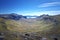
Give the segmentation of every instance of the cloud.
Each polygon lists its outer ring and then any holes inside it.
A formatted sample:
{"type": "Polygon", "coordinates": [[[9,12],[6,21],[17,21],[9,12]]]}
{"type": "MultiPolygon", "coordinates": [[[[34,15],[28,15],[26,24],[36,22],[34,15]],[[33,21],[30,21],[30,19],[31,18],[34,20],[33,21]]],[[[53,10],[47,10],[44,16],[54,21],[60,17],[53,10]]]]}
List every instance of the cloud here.
{"type": "Polygon", "coordinates": [[[41,14],[47,14],[52,15],[56,15],[60,14],[60,11],[43,11],[45,12],[41,12],[41,14]]]}
{"type": "Polygon", "coordinates": [[[60,5],[60,2],[51,2],[49,3],[44,3],[37,6],[39,7],[48,7],[60,5]]]}
{"type": "MultiPolygon", "coordinates": [[[[22,15],[27,16],[25,15],[29,15],[34,16],[34,15],[39,16],[45,14],[51,15],[55,15],[60,14],[60,11],[43,11],[33,12],[29,11],[31,12],[25,11],[27,12],[21,12],[22,15]]],[[[20,13],[20,12],[18,13],[19,15],[20,13]]]]}

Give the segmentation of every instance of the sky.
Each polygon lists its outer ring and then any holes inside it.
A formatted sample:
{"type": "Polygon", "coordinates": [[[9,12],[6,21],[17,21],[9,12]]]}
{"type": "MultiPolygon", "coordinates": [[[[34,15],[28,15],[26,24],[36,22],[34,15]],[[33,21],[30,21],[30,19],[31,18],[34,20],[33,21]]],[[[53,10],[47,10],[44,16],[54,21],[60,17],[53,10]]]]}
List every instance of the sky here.
{"type": "Polygon", "coordinates": [[[16,13],[22,15],[40,15],[44,14],[55,15],[60,14],[60,0],[0,0],[0,14],[5,14],[16,13]]]}

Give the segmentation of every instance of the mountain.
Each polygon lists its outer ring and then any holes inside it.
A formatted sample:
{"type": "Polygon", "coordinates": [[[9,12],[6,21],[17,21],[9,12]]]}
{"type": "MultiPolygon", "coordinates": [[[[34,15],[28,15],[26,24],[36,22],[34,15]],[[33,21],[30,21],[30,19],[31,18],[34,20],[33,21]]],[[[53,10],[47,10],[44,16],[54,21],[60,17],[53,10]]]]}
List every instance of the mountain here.
{"type": "Polygon", "coordinates": [[[55,16],[47,15],[42,15],[38,17],[37,16],[37,21],[43,21],[43,24],[44,22],[47,26],[47,24],[51,24],[51,22],[53,26],[52,27],[54,26],[55,27],[57,28],[60,23],[60,15],[53,15],[55,16]]]}
{"type": "Polygon", "coordinates": [[[47,15],[42,15],[36,18],[25,19],[27,18],[25,17],[20,15],[14,14],[4,14],[0,15],[0,34],[4,36],[4,40],[36,40],[40,40],[40,35],[42,38],[45,37],[49,40],[52,40],[54,37],[58,37],[56,38],[60,39],[60,15],[53,15],[55,16],[47,15]],[[51,38],[52,36],[53,38],[51,38]],[[38,38],[39,39],[37,39],[37,38],[38,38]]]}
{"type": "Polygon", "coordinates": [[[50,22],[55,22],[53,23],[58,24],[59,22],[58,18],[59,19],[57,16],[58,19],[56,19],[56,16],[58,15],[53,16],[47,15],[42,15],[38,17],[37,16],[37,20],[38,20],[42,21],[41,20],[45,21],[49,23],[50,22]]]}
{"type": "Polygon", "coordinates": [[[26,16],[19,15],[14,13],[10,13],[12,14],[0,14],[0,18],[11,19],[15,20],[19,20],[21,18],[26,18],[26,16]]]}

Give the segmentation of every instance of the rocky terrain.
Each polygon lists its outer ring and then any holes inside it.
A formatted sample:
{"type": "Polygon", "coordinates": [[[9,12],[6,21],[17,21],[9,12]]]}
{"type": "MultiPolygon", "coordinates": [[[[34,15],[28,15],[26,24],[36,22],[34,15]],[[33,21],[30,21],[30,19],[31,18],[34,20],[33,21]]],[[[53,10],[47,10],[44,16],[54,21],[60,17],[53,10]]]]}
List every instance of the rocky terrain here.
{"type": "Polygon", "coordinates": [[[60,38],[60,15],[56,15],[52,16],[48,15],[42,15],[35,18],[31,18],[29,19],[25,16],[20,15],[12,13],[13,14],[0,14],[0,40],[59,40],[60,38]]]}

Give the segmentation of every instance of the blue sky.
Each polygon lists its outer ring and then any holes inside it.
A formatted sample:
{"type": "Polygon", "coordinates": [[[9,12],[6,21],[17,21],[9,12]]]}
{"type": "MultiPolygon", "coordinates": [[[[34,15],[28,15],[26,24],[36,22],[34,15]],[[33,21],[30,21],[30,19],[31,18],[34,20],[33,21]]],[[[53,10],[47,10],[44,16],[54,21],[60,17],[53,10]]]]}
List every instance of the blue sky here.
{"type": "Polygon", "coordinates": [[[4,13],[3,14],[9,13],[7,14],[11,13],[15,13],[25,15],[37,15],[48,14],[53,15],[60,14],[60,0],[0,0],[0,14],[4,13]]]}

